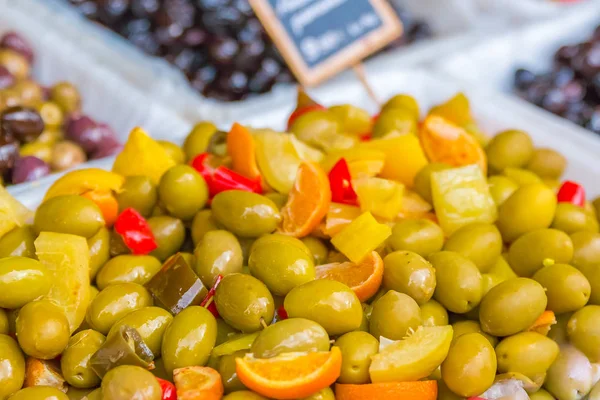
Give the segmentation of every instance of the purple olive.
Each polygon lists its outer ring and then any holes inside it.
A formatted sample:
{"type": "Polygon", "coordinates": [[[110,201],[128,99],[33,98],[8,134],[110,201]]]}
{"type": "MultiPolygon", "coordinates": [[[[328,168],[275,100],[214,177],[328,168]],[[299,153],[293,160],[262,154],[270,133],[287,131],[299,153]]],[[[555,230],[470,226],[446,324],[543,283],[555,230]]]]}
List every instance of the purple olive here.
{"type": "Polygon", "coordinates": [[[38,111],[32,108],[18,106],[16,107],[9,107],[0,114],[0,134],[11,136],[23,143],[27,143],[34,140],[43,132],[45,125],[41,116],[38,111]]]}
{"type": "Polygon", "coordinates": [[[0,90],[3,89],[7,88],[13,85],[16,81],[14,77],[7,68],[1,65],[0,66],[0,90]]]}
{"type": "Polygon", "coordinates": [[[47,163],[34,156],[26,156],[18,159],[17,160],[14,166],[12,174],[12,183],[15,184],[26,182],[34,181],[46,176],[50,173],[50,169],[47,163]]]}
{"type": "Polygon", "coordinates": [[[23,37],[18,34],[14,32],[9,32],[0,38],[0,48],[4,48],[12,50],[20,54],[27,59],[30,64],[34,61],[34,52],[31,46],[23,37]]]}
{"type": "Polygon", "coordinates": [[[114,155],[120,152],[123,148],[122,144],[118,142],[115,138],[111,138],[100,142],[100,145],[97,151],[93,152],[90,158],[93,159],[98,159],[114,155]]]}
{"type": "Polygon", "coordinates": [[[66,124],[66,138],[75,142],[81,146],[86,152],[93,152],[96,148],[98,140],[93,140],[97,134],[93,133],[98,126],[96,122],[86,115],[73,115],[68,120],[66,124]]]}

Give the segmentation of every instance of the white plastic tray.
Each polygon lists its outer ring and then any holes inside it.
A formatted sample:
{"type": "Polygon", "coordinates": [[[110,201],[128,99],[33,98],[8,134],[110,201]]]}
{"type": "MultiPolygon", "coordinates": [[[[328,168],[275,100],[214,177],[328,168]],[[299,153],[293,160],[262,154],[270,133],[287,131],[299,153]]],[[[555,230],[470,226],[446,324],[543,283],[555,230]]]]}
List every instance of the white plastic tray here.
{"type": "MultiPolygon", "coordinates": [[[[8,31],[15,31],[27,38],[34,48],[36,58],[34,64],[33,76],[44,85],[50,85],[64,79],[75,84],[81,93],[83,102],[83,111],[98,121],[108,123],[116,132],[120,141],[125,141],[131,129],[136,126],[143,126],[152,136],[163,139],[177,140],[189,132],[189,124],[174,113],[170,112],[130,85],[126,80],[109,70],[96,64],[95,60],[68,41],[47,24],[48,20],[41,19],[35,14],[24,14],[16,5],[25,0],[0,0],[0,35],[8,31]]],[[[31,188],[31,183],[9,186],[10,193],[16,193],[31,188]]]]}

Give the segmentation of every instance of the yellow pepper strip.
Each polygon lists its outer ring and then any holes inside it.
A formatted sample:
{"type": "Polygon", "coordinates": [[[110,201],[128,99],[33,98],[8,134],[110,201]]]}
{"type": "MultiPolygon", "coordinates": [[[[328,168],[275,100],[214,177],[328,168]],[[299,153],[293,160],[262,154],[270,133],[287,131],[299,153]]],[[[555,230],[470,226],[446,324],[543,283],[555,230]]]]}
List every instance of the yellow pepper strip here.
{"type": "Polygon", "coordinates": [[[96,168],[89,168],[68,172],[52,184],[46,193],[44,200],[63,195],[78,195],[88,191],[111,192],[119,192],[124,182],[124,177],[116,173],[96,168]]]}
{"type": "Polygon", "coordinates": [[[384,168],[386,156],[384,152],[376,149],[372,149],[356,147],[350,149],[339,151],[335,151],[330,153],[323,159],[322,164],[323,168],[328,172],[343,157],[346,161],[350,170],[351,178],[356,179],[366,177],[372,177],[378,175],[384,168]]]}
{"type": "Polygon", "coordinates": [[[434,208],[440,224],[445,233],[449,235],[462,226],[476,222],[493,223],[497,217],[497,208],[491,195],[485,178],[478,165],[470,165],[463,167],[443,170],[432,173],[431,183],[434,208]]]}
{"type": "Polygon", "coordinates": [[[413,184],[414,178],[419,171],[428,163],[418,138],[414,135],[405,134],[401,136],[371,140],[371,141],[360,143],[359,148],[372,149],[379,150],[385,154],[385,164],[380,174],[380,177],[398,181],[410,188],[413,184]]]}
{"type": "Polygon", "coordinates": [[[331,203],[327,212],[325,226],[323,232],[328,236],[333,236],[340,232],[344,227],[350,224],[350,223],[361,215],[361,211],[359,207],[337,203],[331,203]]]}
{"type": "Polygon", "coordinates": [[[370,212],[365,212],[338,233],[332,237],[331,242],[334,246],[350,260],[356,263],[361,261],[384,242],[391,234],[391,228],[384,224],[378,223],[370,212]]]}
{"type": "Polygon", "coordinates": [[[358,197],[359,204],[362,211],[370,211],[373,215],[390,220],[394,220],[402,208],[403,195],[404,189],[404,185],[391,180],[373,177],[353,180],[352,185],[358,197]]]}
{"type": "Polygon", "coordinates": [[[9,194],[7,190],[0,184],[0,238],[14,228],[22,226],[33,216],[33,213],[9,194]]]}
{"type": "Polygon", "coordinates": [[[143,129],[137,127],[132,130],[128,139],[121,153],[117,155],[113,168],[113,172],[124,176],[145,175],[151,178],[154,183],[158,184],[164,172],[176,164],[163,147],[153,139],[148,136],[143,129]]]}

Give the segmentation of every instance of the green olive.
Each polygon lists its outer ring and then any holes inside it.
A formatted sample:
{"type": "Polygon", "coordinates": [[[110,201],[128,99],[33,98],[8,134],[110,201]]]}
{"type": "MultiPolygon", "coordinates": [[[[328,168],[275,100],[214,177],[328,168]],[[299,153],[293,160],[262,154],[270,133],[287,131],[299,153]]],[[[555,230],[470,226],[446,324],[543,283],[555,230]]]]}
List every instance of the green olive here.
{"type": "Polygon", "coordinates": [[[290,318],[305,318],[317,322],[332,336],[340,335],[358,329],[362,321],[362,306],[355,293],[347,286],[340,282],[328,280],[315,280],[296,287],[287,294],[284,301],[284,308],[290,318]]]}
{"type": "Polygon", "coordinates": [[[288,198],[287,194],[280,193],[276,192],[270,192],[263,195],[272,201],[276,204],[278,210],[280,210],[284,207],[287,202],[288,198]]]}
{"type": "Polygon", "coordinates": [[[240,331],[232,327],[228,324],[222,319],[218,317],[217,322],[217,329],[216,346],[217,346],[229,340],[236,335],[240,334],[240,331]]]}
{"type": "Polygon", "coordinates": [[[325,264],[328,256],[328,249],[324,242],[320,239],[312,236],[308,236],[301,239],[301,240],[309,250],[313,257],[314,265],[318,265],[325,264]]]}
{"type": "Polygon", "coordinates": [[[516,182],[508,177],[501,175],[495,175],[488,178],[488,186],[492,197],[497,206],[499,206],[515,192],[519,186],[516,182]]]}
{"type": "Polygon", "coordinates": [[[49,386],[34,386],[30,387],[24,388],[13,394],[10,398],[12,400],[68,400],[68,396],[57,388],[49,386]]]}
{"type": "Polygon", "coordinates": [[[248,352],[248,350],[240,350],[231,354],[227,354],[221,357],[219,361],[218,369],[223,385],[225,393],[235,392],[246,389],[246,386],[239,380],[236,370],[236,358],[244,357],[248,352]]]}
{"type": "Polygon", "coordinates": [[[427,303],[433,295],[436,285],[436,280],[435,271],[429,262],[418,254],[408,251],[395,251],[385,256],[384,261],[383,285],[385,288],[409,295],[413,299],[420,305],[427,303]]]}
{"type": "Polygon", "coordinates": [[[222,400],[268,400],[267,398],[260,395],[254,392],[253,392],[245,390],[241,391],[237,391],[226,395],[222,400]]]}
{"type": "Polygon", "coordinates": [[[8,317],[7,312],[3,309],[0,308],[0,334],[2,335],[9,334],[10,332],[10,326],[8,317]]]}
{"type": "Polygon", "coordinates": [[[213,199],[212,204],[213,215],[215,219],[233,233],[241,237],[257,237],[263,234],[273,232],[277,227],[280,221],[280,215],[275,203],[263,196],[253,193],[235,190],[218,193],[213,199]]]}
{"type": "Polygon", "coordinates": [[[16,341],[8,335],[0,334],[0,364],[2,367],[3,372],[0,376],[0,398],[5,399],[22,387],[25,376],[25,360],[20,348],[16,341]]]}
{"type": "Polygon", "coordinates": [[[465,313],[471,310],[477,306],[481,300],[482,294],[482,278],[478,269],[474,263],[465,257],[457,253],[449,251],[441,251],[430,255],[429,260],[435,270],[437,284],[434,293],[434,298],[444,306],[449,311],[457,313],[465,313]]]}
{"type": "Polygon", "coordinates": [[[177,165],[167,170],[162,176],[158,188],[159,199],[170,215],[183,220],[191,220],[197,212],[203,208],[208,199],[208,188],[204,179],[195,169],[187,165],[177,165]]]}
{"type": "Polygon", "coordinates": [[[567,263],[573,258],[573,243],[570,237],[563,232],[555,229],[540,229],[523,235],[513,242],[509,249],[508,258],[511,267],[519,276],[530,277],[540,269],[543,265],[544,260],[550,259],[558,263],[567,263]]]}
{"type": "Polygon", "coordinates": [[[548,301],[547,308],[558,314],[574,311],[582,307],[587,303],[591,293],[591,287],[589,282],[585,276],[577,269],[567,264],[552,264],[544,267],[539,270],[533,275],[533,279],[539,283],[545,290],[548,301]]]}
{"type": "MultiPolygon", "coordinates": [[[[574,250],[572,264],[579,269],[587,269],[585,268],[596,264],[600,264],[600,234],[586,231],[581,231],[571,234],[571,238],[574,250]]],[[[556,261],[564,263],[571,261],[569,260],[565,261],[556,261]]]]}
{"type": "Polygon", "coordinates": [[[414,182],[414,190],[424,199],[431,204],[433,203],[431,189],[431,177],[432,173],[440,171],[447,169],[452,168],[450,165],[443,163],[429,163],[420,170],[415,177],[414,182]]]}
{"type": "Polygon", "coordinates": [[[158,199],[158,191],[156,186],[150,177],[146,176],[127,176],[120,192],[116,193],[116,198],[119,205],[119,212],[121,212],[127,208],[132,208],[138,211],[142,216],[147,217],[151,215],[153,209],[157,203],[158,199]]]}
{"type": "Polygon", "coordinates": [[[529,184],[518,188],[499,208],[499,214],[497,224],[503,238],[507,242],[512,242],[520,236],[528,232],[540,229],[548,228],[552,222],[557,206],[556,196],[553,191],[543,184],[529,184]]]}
{"type": "Polygon", "coordinates": [[[529,393],[530,400],[555,400],[553,396],[545,390],[544,389],[540,389],[534,393],[530,394],[529,393]]]}
{"type": "Polygon", "coordinates": [[[274,315],[274,301],[271,294],[263,282],[249,275],[238,273],[233,273],[224,277],[216,290],[214,300],[220,316],[231,326],[246,333],[256,332],[262,328],[262,323],[270,323],[274,315]]]}
{"type": "Polygon", "coordinates": [[[106,339],[104,335],[94,330],[88,329],[80,332],[71,337],[66,348],[62,354],[60,362],[61,366],[62,375],[69,385],[79,388],[92,388],[98,386],[101,381],[91,367],[90,362],[91,357],[104,343],[106,339]]]}
{"type": "Polygon", "coordinates": [[[110,250],[111,232],[103,226],[97,233],[87,240],[90,257],[89,265],[90,269],[90,279],[93,280],[99,270],[110,258],[110,250]]]}
{"type": "Polygon", "coordinates": [[[278,234],[264,235],[256,240],[252,246],[248,264],[251,274],[264,282],[272,293],[276,295],[284,296],[294,288],[300,285],[315,279],[316,274],[313,259],[309,249],[298,239],[278,234]]]}
{"type": "Polygon", "coordinates": [[[149,254],[163,261],[178,252],[185,240],[185,228],[181,220],[167,216],[156,216],[148,219],[148,223],[154,235],[158,247],[149,254]]]}
{"type": "Polygon", "coordinates": [[[555,214],[551,226],[556,229],[563,231],[568,234],[581,231],[598,232],[598,222],[594,216],[589,213],[583,208],[573,204],[561,202],[557,205],[555,214]]]}
{"type": "Polygon", "coordinates": [[[33,227],[37,235],[43,231],[72,234],[89,238],[96,234],[100,228],[104,226],[105,222],[102,213],[96,204],[88,198],[76,195],[65,195],[53,197],[45,201],[40,205],[35,214],[33,227]]]}
{"type": "Polygon", "coordinates": [[[570,341],[574,345],[588,357],[592,363],[596,363],[600,362],[600,306],[594,305],[588,305],[576,311],[569,320],[567,326],[567,331],[570,341]]]}
{"type": "Polygon", "coordinates": [[[369,113],[364,109],[348,104],[331,106],[328,110],[337,117],[341,126],[341,130],[346,133],[358,135],[370,132],[372,125],[372,119],[369,113]]]}
{"type": "Polygon", "coordinates": [[[451,391],[460,396],[467,397],[476,396],[482,393],[486,390],[493,384],[496,373],[496,356],[493,348],[485,337],[478,333],[471,333],[460,336],[456,339],[451,346],[447,356],[441,367],[442,379],[451,391]]]}
{"type": "Polygon", "coordinates": [[[72,386],[69,386],[66,394],[69,400],[93,400],[95,399],[90,399],[89,395],[94,391],[97,389],[79,389],[72,386]]]}
{"type": "Polygon", "coordinates": [[[258,358],[271,358],[283,353],[292,352],[303,352],[328,351],[330,346],[329,337],[325,329],[316,322],[302,318],[289,318],[275,323],[262,330],[251,346],[251,353],[258,358]]]}
{"type": "Polygon", "coordinates": [[[414,134],[417,129],[417,120],[414,116],[413,112],[409,110],[401,108],[388,108],[390,109],[382,110],[374,124],[372,132],[373,138],[381,138],[391,133],[400,134],[414,134]]]}
{"type": "Polygon", "coordinates": [[[50,289],[52,276],[51,272],[40,262],[31,258],[16,256],[11,256],[0,259],[0,307],[4,308],[13,309],[21,307],[35,299],[47,294],[50,289]]]}
{"type": "Polygon", "coordinates": [[[165,332],[167,328],[173,319],[172,315],[167,311],[158,307],[143,307],[126,315],[115,323],[109,331],[108,336],[118,332],[121,326],[126,325],[137,330],[144,342],[156,357],[160,357],[162,340],[165,332]]]}
{"type": "Polygon", "coordinates": [[[379,352],[379,342],[375,337],[368,333],[359,331],[345,333],[335,341],[335,346],[340,348],[342,355],[342,364],[341,373],[338,379],[338,383],[349,384],[362,384],[369,383],[370,379],[369,372],[369,367],[371,363],[371,357],[379,352]]]}
{"type": "Polygon", "coordinates": [[[86,322],[95,330],[106,335],[114,324],[124,316],[140,308],[154,305],[151,294],[141,285],[134,283],[121,283],[109,286],[102,290],[91,303],[88,308],[86,315],[86,322]]]}
{"type": "Polygon", "coordinates": [[[422,322],[423,326],[439,326],[448,325],[448,314],[445,308],[441,304],[436,301],[432,299],[425,303],[420,306],[422,322]]]}
{"type": "Polygon", "coordinates": [[[479,309],[479,315],[481,326],[484,332],[500,337],[512,335],[529,328],[545,310],[548,302],[544,288],[535,280],[527,278],[513,278],[502,282],[493,288],[483,297],[479,309]]]}
{"type": "Polygon", "coordinates": [[[243,264],[243,255],[241,247],[236,237],[231,233],[225,230],[214,230],[206,233],[197,245],[194,251],[195,257],[195,271],[206,287],[212,287],[218,275],[225,276],[232,273],[241,272],[243,264]]]}
{"type": "Polygon", "coordinates": [[[326,387],[328,388],[323,389],[318,392],[311,395],[303,398],[299,400],[335,400],[335,396],[334,393],[330,387],[326,387]]]}
{"type": "Polygon", "coordinates": [[[21,348],[27,355],[41,359],[50,359],[54,358],[62,352],[67,346],[70,334],[69,323],[64,313],[59,307],[48,301],[41,300],[28,303],[20,309],[16,322],[16,332],[19,344],[21,348]]]}
{"type": "Polygon", "coordinates": [[[490,343],[494,348],[498,342],[497,338],[486,333],[481,329],[479,322],[470,320],[465,320],[463,321],[457,321],[452,324],[453,332],[453,341],[459,337],[466,334],[471,333],[478,333],[484,336],[490,343]]]}
{"type": "Polygon", "coordinates": [[[167,153],[170,158],[177,164],[184,164],[186,161],[186,156],[182,148],[174,143],[166,140],[156,140],[167,153]]]}
{"type": "Polygon", "coordinates": [[[217,131],[217,127],[213,123],[204,121],[196,124],[186,138],[183,147],[187,161],[192,160],[196,156],[206,151],[211,137],[217,131]]]}
{"type": "Polygon", "coordinates": [[[589,304],[600,305],[600,264],[592,264],[594,265],[580,266],[579,269],[584,275],[587,279],[590,284],[591,290],[589,300],[589,304]]]}
{"type": "Polygon", "coordinates": [[[129,399],[152,400],[162,400],[162,391],[158,382],[152,373],[138,366],[122,365],[110,370],[104,377],[102,381],[102,400],[120,400],[129,399]]]}
{"type": "Polygon", "coordinates": [[[593,376],[593,369],[591,364],[587,357],[573,346],[569,345],[563,345],[557,358],[548,371],[546,377],[544,384],[544,388],[557,399],[564,400],[581,400],[591,389],[595,380],[593,376]]]}
{"type": "Polygon", "coordinates": [[[199,365],[203,365],[207,362],[211,352],[215,344],[217,331],[217,324],[215,318],[206,308],[198,306],[190,306],[175,316],[172,322],[167,328],[163,336],[161,352],[166,371],[170,376],[174,369],[188,366],[199,365]]]}
{"type": "Polygon", "coordinates": [[[521,373],[534,381],[544,377],[546,373],[559,354],[559,346],[552,340],[541,334],[534,332],[522,332],[503,339],[497,346],[495,350],[498,363],[498,373],[511,372],[516,372],[521,373]]]}
{"type": "Polygon", "coordinates": [[[5,257],[14,256],[18,256],[31,258],[35,258],[35,248],[34,244],[35,236],[30,226],[24,226],[22,227],[17,227],[0,237],[0,259],[5,257]]]}
{"type": "Polygon", "coordinates": [[[501,171],[508,167],[513,167],[517,168],[524,167],[531,159],[534,153],[534,149],[532,141],[528,134],[522,131],[516,130],[509,130],[500,133],[491,139],[486,148],[487,159],[490,170],[497,172],[501,171]]]}
{"type": "Polygon", "coordinates": [[[527,165],[527,168],[542,178],[547,179],[559,179],[563,173],[567,165],[567,161],[566,158],[556,151],[548,148],[539,148],[534,150],[533,154],[527,165]]]}
{"type": "Polygon", "coordinates": [[[397,222],[392,229],[392,234],[388,239],[388,244],[391,249],[395,251],[400,250],[410,251],[418,254],[424,257],[428,257],[431,253],[442,250],[444,242],[444,233],[438,224],[426,219],[408,219],[397,222]]]}
{"type": "Polygon", "coordinates": [[[488,272],[502,252],[502,238],[497,228],[493,224],[477,223],[473,223],[462,227],[452,233],[444,245],[444,250],[453,251],[460,254],[473,262],[482,273],[488,272]]]}
{"type": "Polygon", "coordinates": [[[422,323],[420,309],[416,301],[406,294],[400,293],[390,289],[387,293],[374,303],[370,320],[369,331],[375,338],[383,337],[393,340],[399,340],[405,338],[408,332],[417,328],[422,323]]]}
{"type": "Polygon", "coordinates": [[[547,336],[561,346],[569,342],[567,331],[567,325],[569,320],[573,313],[566,313],[564,314],[556,315],[556,323],[550,326],[550,330],[547,336]]]}
{"type": "Polygon", "coordinates": [[[392,97],[382,106],[382,110],[395,109],[404,109],[410,111],[415,119],[418,119],[420,114],[419,109],[418,103],[414,97],[406,94],[399,94],[392,97]]]}
{"type": "Polygon", "coordinates": [[[302,114],[296,118],[289,130],[292,133],[300,140],[310,145],[321,149],[328,150],[326,138],[334,137],[341,133],[341,125],[336,115],[328,110],[316,110],[302,114]]]}
{"type": "Polygon", "coordinates": [[[195,215],[193,221],[192,219],[191,232],[192,238],[194,245],[198,244],[207,232],[221,229],[221,225],[217,222],[213,215],[212,210],[201,210],[195,215]]]}
{"type": "Polygon", "coordinates": [[[120,255],[109,260],[100,270],[96,278],[96,283],[99,289],[102,290],[111,285],[123,283],[136,283],[140,285],[146,284],[161,268],[162,264],[158,259],[152,256],[136,255],[120,255]]]}
{"type": "Polygon", "coordinates": [[[503,170],[502,174],[507,177],[514,181],[518,186],[523,186],[529,184],[542,183],[542,180],[534,173],[525,169],[508,167],[503,170]]]}

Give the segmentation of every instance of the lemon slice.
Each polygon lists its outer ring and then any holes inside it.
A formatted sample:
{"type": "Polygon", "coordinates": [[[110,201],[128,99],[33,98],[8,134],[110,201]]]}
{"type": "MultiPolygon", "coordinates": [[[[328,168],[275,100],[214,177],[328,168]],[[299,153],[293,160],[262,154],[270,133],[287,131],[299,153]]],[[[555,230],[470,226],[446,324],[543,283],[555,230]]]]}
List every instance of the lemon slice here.
{"type": "Polygon", "coordinates": [[[44,200],[61,195],[76,195],[81,194],[87,191],[98,190],[119,192],[124,182],[124,177],[116,173],[96,168],[88,168],[72,171],[67,173],[53,183],[46,193],[44,200]]]}
{"type": "Polygon", "coordinates": [[[396,381],[415,381],[429,376],[444,360],[448,354],[453,334],[452,326],[421,327],[410,337],[385,346],[381,352],[372,357],[372,361],[369,371],[372,383],[396,381]]]}
{"type": "Polygon", "coordinates": [[[23,226],[33,215],[33,213],[18,201],[10,195],[10,194],[0,183],[0,238],[14,228],[18,226],[23,226]]]}
{"type": "Polygon", "coordinates": [[[298,168],[302,161],[292,143],[289,134],[280,133],[268,130],[255,131],[256,155],[258,166],[264,177],[268,185],[280,193],[288,194],[293,186],[298,168]]]}
{"type": "Polygon", "coordinates": [[[53,283],[48,294],[45,298],[59,306],[64,312],[69,322],[71,333],[75,331],[83,321],[89,301],[90,292],[89,271],[89,252],[87,242],[83,237],[67,234],[48,232],[42,232],[34,242],[38,259],[53,273],[53,283]]]}

